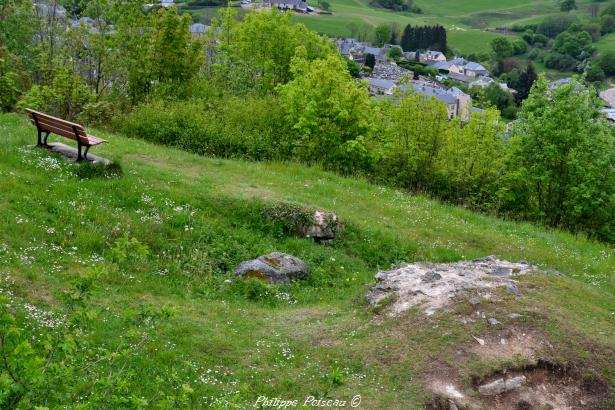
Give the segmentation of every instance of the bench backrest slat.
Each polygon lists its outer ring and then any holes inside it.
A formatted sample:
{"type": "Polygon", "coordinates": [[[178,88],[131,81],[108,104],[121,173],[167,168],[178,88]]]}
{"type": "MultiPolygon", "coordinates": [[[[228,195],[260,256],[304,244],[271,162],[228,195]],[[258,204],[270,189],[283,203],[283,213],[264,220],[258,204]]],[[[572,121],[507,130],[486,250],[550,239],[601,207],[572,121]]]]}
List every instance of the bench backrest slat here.
{"type": "MultiPolygon", "coordinates": [[[[76,140],[76,136],[74,131],[65,127],[48,124],[42,121],[39,121],[38,126],[43,131],[48,131],[55,134],[63,136],[70,139],[76,140]]],[[[78,130],[79,137],[86,137],[83,133],[78,130]]],[[[33,120],[30,122],[37,127],[37,123],[33,120]]]]}
{"type": "Polygon", "coordinates": [[[39,127],[43,131],[48,131],[71,139],[76,140],[75,129],[78,135],[83,138],[80,142],[87,144],[87,134],[83,126],[78,124],[55,117],[29,109],[25,110],[28,112],[31,118],[31,122],[39,127]]]}

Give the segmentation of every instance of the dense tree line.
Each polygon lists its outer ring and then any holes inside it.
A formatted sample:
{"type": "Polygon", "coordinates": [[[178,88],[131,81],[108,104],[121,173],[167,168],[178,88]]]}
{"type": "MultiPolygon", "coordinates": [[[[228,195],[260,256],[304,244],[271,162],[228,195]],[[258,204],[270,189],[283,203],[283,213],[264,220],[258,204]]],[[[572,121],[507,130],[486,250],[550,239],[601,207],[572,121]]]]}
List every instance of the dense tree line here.
{"type": "Polygon", "coordinates": [[[447,51],[447,36],[446,29],[442,26],[438,25],[430,26],[417,26],[407,25],[403,31],[400,44],[404,51],[425,50],[433,50],[445,52],[447,51]]]}
{"type": "MultiPolygon", "coordinates": [[[[527,53],[528,59],[542,62],[548,68],[564,71],[583,73],[589,81],[599,83],[603,81],[612,72],[608,63],[610,51],[597,52],[593,44],[609,34],[615,32],[615,1],[605,5],[595,2],[590,5],[591,19],[581,19],[574,13],[563,13],[549,16],[539,23],[513,27],[514,31],[523,32],[522,37],[526,44],[523,49],[519,48],[513,51],[512,56],[527,53]]],[[[502,53],[510,55],[510,45],[522,45],[517,41],[507,43],[505,38],[499,38],[498,49],[499,53],[493,50],[500,59],[504,57],[502,53]]],[[[501,72],[500,67],[496,67],[496,72],[501,72]]]]}
{"type": "MultiPolygon", "coordinates": [[[[110,126],[126,134],[204,154],[258,160],[296,160],[346,174],[356,174],[410,191],[427,193],[447,201],[486,211],[588,233],[604,240],[615,241],[612,216],[615,212],[615,136],[600,113],[595,92],[577,80],[552,90],[543,77],[537,80],[532,65],[518,70],[507,79],[527,97],[508,133],[498,111],[510,107],[511,99],[495,84],[476,97],[486,111],[472,113],[466,123],[449,119],[445,104],[409,90],[390,100],[369,98],[366,83],[352,77],[355,69],[343,59],[330,41],[300,25],[291,24],[290,14],[276,12],[248,13],[240,23],[231,9],[223,9],[202,38],[191,38],[188,19],[174,8],[146,11],[142,3],[91,0],[83,13],[93,18],[97,27],[67,28],[66,22],[37,17],[27,2],[11,2],[11,9],[1,15],[0,99],[4,110],[31,107],[88,124],[110,126]]],[[[411,27],[404,31],[417,36],[445,39],[444,29],[411,27]]],[[[435,48],[433,40],[424,40],[427,48],[435,48]]]]}
{"type": "Polygon", "coordinates": [[[372,5],[378,6],[397,11],[410,11],[420,13],[421,9],[414,5],[412,0],[372,0],[372,5]]]}

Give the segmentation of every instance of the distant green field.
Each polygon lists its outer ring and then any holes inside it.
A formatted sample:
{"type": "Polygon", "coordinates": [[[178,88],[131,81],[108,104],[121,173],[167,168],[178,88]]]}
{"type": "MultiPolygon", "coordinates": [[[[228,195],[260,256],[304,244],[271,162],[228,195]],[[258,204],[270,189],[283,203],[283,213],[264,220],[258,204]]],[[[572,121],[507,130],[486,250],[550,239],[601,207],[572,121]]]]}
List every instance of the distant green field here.
{"type": "Polygon", "coordinates": [[[611,51],[615,50],[615,33],[611,33],[600,40],[594,44],[599,53],[602,52],[610,50],[611,51]]]}
{"type": "MultiPolygon", "coordinates": [[[[373,27],[383,23],[397,23],[400,29],[409,24],[423,25],[428,24],[441,24],[448,29],[449,45],[458,52],[464,54],[489,50],[491,40],[500,35],[486,29],[506,27],[540,22],[546,16],[560,13],[556,0],[503,0],[495,2],[488,0],[471,0],[464,2],[453,0],[417,0],[416,4],[422,9],[423,13],[394,12],[386,9],[372,6],[369,0],[329,0],[333,14],[329,15],[293,15],[292,20],[298,23],[302,23],[314,31],[331,36],[347,37],[351,35],[349,24],[354,23],[363,23],[373,27]]],[[[208,23],[218,10],[210,7],[189,10],[196,20],[208,23]]],[[[574,12],[581,20],[589,16],[588,8],[592,0],[577,0],[578,10],[574,12]]],[[[615,41],[609,38],[596,44],[599,50],[614,46],[615,41]]],[[[247,13],[244,9],[237,8],[239,15],[247,13]]],[[[317,2],[312,0],[312,5],[317,2]]]]}

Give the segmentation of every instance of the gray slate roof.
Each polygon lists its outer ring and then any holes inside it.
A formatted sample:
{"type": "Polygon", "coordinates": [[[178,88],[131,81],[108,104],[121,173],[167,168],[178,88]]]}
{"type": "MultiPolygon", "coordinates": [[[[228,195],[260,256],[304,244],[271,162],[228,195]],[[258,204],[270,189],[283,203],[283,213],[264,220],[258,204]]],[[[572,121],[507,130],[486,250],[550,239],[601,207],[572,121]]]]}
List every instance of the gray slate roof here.
{"type": "Polygon", "coordinates": [[[436,98],[441,101],[447,104],[456,104],[458,95],[457,96],[457,92],[464,93],[457,89],[454,89],[457,91],[446,90],[446,89],[429,86],[430,85],[409,84],[401,87],[402,91],[408,90],[412,88],[417,92],[427,96],[436,98]]]}
{"type": "Polygon", "coordinates": [[[206,25],[201,23],[195,23],[190,26],[190,32],[193,33],[203,33],[210,27],[206,25]]]}
{"type": "Polygon", "coordinates": [[[388,89],[396,85],[393,81],[382,79],[373,78],[369,77],[367,79],[371,86],[379,88],[388,89]]]}
{"type": "Polygon", "coordinates": [[[365,53],[368,54],[372,54],[376,56],[380,55],[381,54],[383,49],[382,48],[372,47],[366,46],[364,50],[365,53]]]}

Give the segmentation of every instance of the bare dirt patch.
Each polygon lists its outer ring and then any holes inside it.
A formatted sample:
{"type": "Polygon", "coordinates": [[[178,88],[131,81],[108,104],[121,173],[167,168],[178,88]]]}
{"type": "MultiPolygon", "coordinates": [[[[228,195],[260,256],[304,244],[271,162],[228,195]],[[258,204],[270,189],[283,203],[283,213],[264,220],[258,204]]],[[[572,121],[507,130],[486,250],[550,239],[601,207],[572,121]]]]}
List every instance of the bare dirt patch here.
{"type": "Polygon", "coordinates": [[[538,357],[538,352],[543,349],[548,348],[552,345],[545,337],[538,332],[531,329],[523,327],[511,326],[480,337],[484,344],[477,343],[470,348],[470,352],[487,359],[498,360],[503,360],[517,358],[522,359],[530,363],[535,363],[538,357]]]}
{"type": "Polygon", "coordinates": [[[516,369],[505,369],[480,380],[475,380],[471,387],[463,388],[458,378],[453,376],[454,371],[445,377],[433,377],[428,380],[427,389],[432,393],[432,397],[426,404],[426,408],[432,410],[480,409],[501,410],[530,410],[555,409],[560,410],[599,409],[606,398],[608,393],[604,384],[596,380],[591,381],[585,380],[578,374],[544,361],[539,361],[535,364],[516,369]]]}

